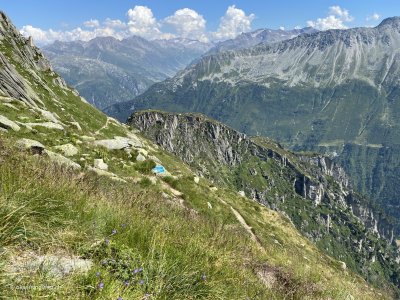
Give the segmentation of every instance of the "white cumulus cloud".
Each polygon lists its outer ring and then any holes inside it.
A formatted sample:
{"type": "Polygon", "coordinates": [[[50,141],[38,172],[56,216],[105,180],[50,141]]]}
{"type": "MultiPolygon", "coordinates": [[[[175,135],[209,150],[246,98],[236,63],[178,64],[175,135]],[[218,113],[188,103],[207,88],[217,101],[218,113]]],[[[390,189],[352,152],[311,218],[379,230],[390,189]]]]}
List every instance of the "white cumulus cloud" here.
{"type": "Polygon", "coordinates": [[[329,13],[327,17],[323,18],[318,18],[317,20],[313,21],[307,21],[307,25],[315,28],[320,30],[337,29],[344,29],[348,28],[346,24],[344,24],[354,20],[354,18],[350,15],[349,11],[338,6],[331,6],[329,9],[329,13]]]}
{"type": "Polygon", "coordinates": [[[84,22],[84,26],[90,28],[96,28],[100,26],[100,25],[99,21],[95,19],[91,19],[91,20],[84,22]]]}
{"type": "Polygon", "coordinates": [[[237,37],[236,36],[241,33],[251,30],[251,24],[255,17],[255,14],[246,15],[244,11],[235,7],[235,5],[231,5],[233,6],[229,6],[224,16],[222,17],[217,31],[212,34],[215,39],[220,40],[237,37]]]}
{"type": "Polygon", "coordinates": [[[377,13],[373,13],[373,14],[366,17],[366,20],[369,21],[375,21],[379,20],[381,16],[377,13]]]}
{"type": "Polygon", "coordinates": [[[208,42],[208,39],[205,33],[206,27],[206,21],[203,16],[199,14],[195,11],[191,9],[187,8],[183,8],[178,10],[172,15],[164,19],[164,23],[172,26],[180,37],[199,40],[199,41],[208,42]]]}
{"type": "Polygon", "coordinates": [[[160,25],[155,18],[151,9],[145,6],[136,6],[132,9],[129,9],[127,13],[128,23],[127,21],[128,30],[132,35],[136,35],[148,38],[156,38],[162,35],[160,29],[160,25]]]}
{"type": "Polygon", "coordinates": [[[122,29],[126,28],[127,26],[127,24],[118,19],[113,19],[107,18],[103,23],[104,26],[109,28],[122,29]]]}
{"type": "Polygon", "coordinates": [[[254,13],[247,15],[244,11],[233,6],[229,6],[224,16],[221,17],[218,29],[214,32],[207,31],[205,18],[193,9],[183,8],[176,11],[172,15],[160,20],[157,19],[150,8],[145,6],[137,5],[127,11],[125,20],[113,19],[107,18],[102,21],[93,19],[83,22],[82,26],[69,30],[58,30],[48,29],[46,30],[29,25],[23,26],[19,31],[25,36],[32,36],[35,42],[39,45],[43,45],[51,43],[57,40],[64,41],[69,41],[80,40],[87,41],[96,37],[111,36],[120,39],[135,35],[143,37],[147,39],[167,39],[179,37],[198,40],[204,42],[211,40],[221,40],[235,37],[239,34],[251,30],[251,24],[255,17],[254,13]]]}

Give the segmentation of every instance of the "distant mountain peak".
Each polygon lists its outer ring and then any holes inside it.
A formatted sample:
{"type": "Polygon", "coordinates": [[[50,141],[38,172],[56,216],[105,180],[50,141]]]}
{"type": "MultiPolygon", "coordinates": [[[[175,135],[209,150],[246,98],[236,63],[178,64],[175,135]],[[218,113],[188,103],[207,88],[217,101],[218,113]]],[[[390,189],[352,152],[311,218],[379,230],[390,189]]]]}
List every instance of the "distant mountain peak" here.
{"type": "Polygon", "coordinates": [[[400,27],[400,17],[398,16],[394,16],[396,17],[392,17],[384,19],[377,27],[389,26],[393,26],[400,27]]]}

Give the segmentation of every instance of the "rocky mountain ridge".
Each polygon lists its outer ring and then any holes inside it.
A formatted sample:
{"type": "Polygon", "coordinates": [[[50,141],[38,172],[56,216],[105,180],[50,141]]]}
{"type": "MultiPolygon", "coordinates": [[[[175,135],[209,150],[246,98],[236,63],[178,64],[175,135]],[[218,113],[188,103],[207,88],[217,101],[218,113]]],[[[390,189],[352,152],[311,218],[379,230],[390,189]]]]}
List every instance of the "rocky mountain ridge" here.
{"type": "Polygon", "coordinates": [[[177,114],[154,111],[146,111],[133,114],[127,122],[166,150],[176,155],[195,169],[199,176],[203,176],[215,182],[235,189],[242,194],[288,216],[298,229],[331,255],[343,260],[346,253],[356,252],[356,261],[345,261],[366,276],[369,262],[375,262],[380,252],[380,243],[372,245],[374,238],[368,237],[369,233],[384,239],[390,244],[394,243],[393,225],[385,215],[370,204],[368,200],[359,195],[352,190],[349,179],[342,168],[327,157],[317,154],[297,154],[285,150],[271,140],[265,138],[248,136],[199,114],[177,114]],[[347,230],[352,233],[345,238],[347,230]],[[340,248],[347,249],[340,252],[340,248]]]}
{"type": "Polygon", "coordinates": [[[252,47],[258,44],[270,44],[281,41],[290,39],[302,34],[307,34],[317,32],[317,30],[311,27],[306,27],[301,29],[294,29],[290,30],[280,29],[276,30],[272,29],[258,29],[254,31],[250,32],[242,33],[233,39],[230,39],[225,41],[219,42],[208,51],[205,56],[222,52],[230,50],[238,50],[252,47]]]}

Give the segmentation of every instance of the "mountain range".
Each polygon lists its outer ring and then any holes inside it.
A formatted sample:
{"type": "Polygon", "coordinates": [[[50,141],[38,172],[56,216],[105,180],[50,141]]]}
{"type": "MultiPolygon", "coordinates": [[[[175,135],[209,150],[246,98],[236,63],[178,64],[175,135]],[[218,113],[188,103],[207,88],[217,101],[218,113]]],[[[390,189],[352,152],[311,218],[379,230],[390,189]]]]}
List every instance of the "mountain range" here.
{"type": "Polygon", "coordinates": [[[111,37],[99,37],[87,42],[80,41],[66,42],[57,41],[43,48],[44,53],[50,60],[56,71],[62,75],[68,84],[75,88],[92,104],[101,109],[118,102],[129,100],[145,91],[151,84],[166,79],[185,67],[193,60],[199,57],[209,49],[212,45],[192,40],[182,39],[158,40],[149,41],[136,35],[122,40],[111,37]]]}
{"type": "Polygon", "coordinates": [[[172,78],[152,86],[148,91],[131,101],[112,106],[104,111],[124,121],[129,115],[129,111],[151,108],[177,112],[201,112],[250,135],[264,135],[275,139],[287,147],[296,150],[316,151],[325,153],[341,164],[352,179],[355,189],[370,196],[395,218],[399,217],[399,186],[397,182],[400,175],[399,96],[400,17],[393,17],[385,20],[375,28],[357,28],[309,33],[287,40],[271,44],[260,44],[247,49],[227,51],[203,57],[198,63],[189,66],[172,78]]]}
{"type": "Polygon", "coordinates": [[[220,52],[230,49],[240,49],[250,47],[260,43],[271,43],[291,38],[300,34],[317,31],[311,28],[304,29],[282,30],[261,29],[250,33],[243,33],[236,38],[214,44],[179,38],[149,41],[136,35],[122,40],[118,40],[112,37],[99,37],[87,42],[78,41],[68,42],[57,42],[43,47],[43,51],[50,60],[56,71],[62,75],[68,84],[75,88],[91,103],[101,110],[116,103],[127,101],[144,92],[152,84],[173,76],[188,65],[198,59],[203,55],[220,52]]]}

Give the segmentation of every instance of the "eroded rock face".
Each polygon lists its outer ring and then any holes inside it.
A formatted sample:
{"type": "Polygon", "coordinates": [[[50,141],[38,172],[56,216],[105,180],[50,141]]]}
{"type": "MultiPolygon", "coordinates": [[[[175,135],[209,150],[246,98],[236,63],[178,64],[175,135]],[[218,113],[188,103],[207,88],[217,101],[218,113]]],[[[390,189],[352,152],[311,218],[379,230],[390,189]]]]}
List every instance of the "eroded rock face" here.
{"type": "MultiPolygon", "coordinates": [[[[43,102],[40,100],[40,96],[35,93],[28,82],[20,75],[15,66],[17,64],[29,71],[32,76],[39,82],[43,82],[37,73],[45,71],[49,72],[53,75],[57,75],[52,70],[49,61],[43,55],[38,48],[33,45],[30,40],[23,37],[4,13],[0,11],[0,37],[4,43],[14,55],[12,57],[13,63],[10,63],[9,59],[5,57],[3,53],[0,53],[0,75],[1,79],[0,84],[0,95],[20,100],[30,107],[45,109],[43,102]]],[[[64,89],[66,86],[62,79],[56,76],[59,79],[54,82],[64,89]]]]}
{"type": "MultiPolygon", "coordinates": [[[[393,242],[393,226],[384,214],[377,210],[364,198],[352,190],[350,181],[344,170],[329,158],[318,154],[303,155],[284,150],[281,146],[268,139],[248,136],[200,114],[177,114],[152,111],[144,111],[133,114],[128,122],[165,149],[173,153],[190,165],[201,175],[221,184],[236,188],[238,192],[288,216],[305,235],[317,243],[331,236],[329,243],[337,243],[342,247],[347,247],[349,251],[359,253],[362,264],[368,264],[369,252],[379,251],[379,243],[371,247],[366,245],[372,243],[366,235],[368,232],[389,245],[393,242]],[[337,232],[337,228],[348,228],[354,236],[344,238],[346,231],[337,232]],[[352,238],[354,242],[346,242],[352,238]]],[[[393,255],[398,256],[396,251],[393,255]]]]}

